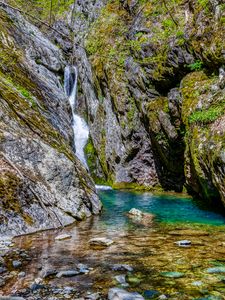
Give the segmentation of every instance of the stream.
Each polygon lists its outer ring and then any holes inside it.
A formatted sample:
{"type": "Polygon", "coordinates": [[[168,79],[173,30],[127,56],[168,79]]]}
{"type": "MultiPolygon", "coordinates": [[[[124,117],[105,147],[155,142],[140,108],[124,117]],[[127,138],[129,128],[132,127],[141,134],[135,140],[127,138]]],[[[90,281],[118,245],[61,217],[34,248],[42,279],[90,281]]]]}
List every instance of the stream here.
{"type": "Polygon", "coordinates": [[[45,273],[50,270],[64,271],[74,269],[80,264],[84,264],[88,271],[71,277],[62,277],[50,276],[42,281],[45,285],[54,289],[54,299],[77,299],[68,292],[66,298],[62,288],[74,288],[78,294],[77,298],[81,298],[93,293],[99,293],[101,299],[107,299],[108,290],[113,287],[121,287],[129,291],[134,291],[143,295],[147,299],[225,299],[225,217],[218,212],[213,211],[206,207],[202,207],[190,198],[173,195],[155,195],[148,193],[108,190],[98,191],[104,206],[102,214],[60,230],[51,230],[29,235],[18,237],[14,240],[16,247],[26,250],[30,258],[30,262],[22,267],[26,277],[13,279],[3,290],[5,295],[14,294],[31,286],[35,279],[42,278],[45,273]],[[156,215],[153,225],[147,226],[129,219],[126,214],[133,207],[156,215]],[[89,240],[96,237],[107,237],[115,242],[107,248],[94,248],[90,245],[89,240]],[[174,243],[181,240],[191,240],[191,246],[182,247],[174,243]],[[62,234],[72,235],[70,239],[62,240],[55,240],[55,237],[62,234]],[[128,265],[134,270],[128,270],[121,268],[117,269],[118,264],[128,265]]]}

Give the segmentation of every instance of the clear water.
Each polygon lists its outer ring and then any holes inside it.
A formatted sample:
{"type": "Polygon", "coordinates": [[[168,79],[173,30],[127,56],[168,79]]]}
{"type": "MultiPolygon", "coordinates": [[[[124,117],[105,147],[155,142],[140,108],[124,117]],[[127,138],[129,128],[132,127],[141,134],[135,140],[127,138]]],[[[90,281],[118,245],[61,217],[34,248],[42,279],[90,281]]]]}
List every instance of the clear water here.
{"type": "Polygon", "coordinates": [[[201,207],[199,203],[189,198],[178,197],[177,195],[155,195],[148,193],[133,192],[109,190],[105,191],[101,190],[98,192],[103,203],[104,209],[103,213],[101,217],[101,222],[104,222],[108,226],[115,226],[129,222],[129,221],[125,214],[127,212],[132,208],[136,208],[146,212],[153,213],[156,217],[157,221],[161,222],[176,223],[174,222],[183,223],[193,223],[215,225],[225,225],[225,215],[220,214],[219,212],[215,212],[206,207],[206,208],[201,207]]]}
{"type": "Polygon", "coordinates": [[[216,299],[225,300],[225,279],[224,274],[209,274],[206,269],[219,266],[225,268],[225,216],[208,208],[204,208],[190,198],[185,198],[175,195],[154,195],[147,193],[107,190],[98,190],[100,196],[104,206],[103,213],[99,216],[94,216],[82,222],[60,229],[41,232],[31,235],[22,236],[15,239],[17,247],[28,251],[32,260],[23,267],[26,274],[25,278],[14,276],[2,290],[3,295],[9,295],[15,290],[19,291],[30,286],[36,278],[41,278],[44,270],[67,270],[74,269],[78,263],[84,263],[93,270],[89,273],[69,278],[60,278],[54,277],[44,282],[50,286],[64,287],[69,286],[74,287],[80,294],[82,299],[88,291],[101,293],[101,299],[107,299],[108,290],[113,287],[121,285],[114,278],[122,272],[111,270],[114,264],[127,264],[133,267],[134,271],[130,274],[125,272],[129,285],[126,289],[130,291],[135,291],[142,294],[147,290],[156,290],[163,294],[170,295],[169,299],[181,300],[206,299],[216,299]],[[156,215],[156,222],[150,225],[140,224],[127,217],[126,213],[133,207],[156,215]],[[115,242],[109,247],[98,249],[91,247],[90,239],[98,237],[107,237],[115,242]],[[166,272],[184,273],[182,278],[169,278],[161,276],[166,272]],[[180,240],[191,240],[191,247],[179,247],[176,242],[180,240]],[[68,234],[72,237],[68,240],[58,241],[54,238],[60,234],[68,234]],[[197,283],[202,283],[199,287],[197,283]]]}

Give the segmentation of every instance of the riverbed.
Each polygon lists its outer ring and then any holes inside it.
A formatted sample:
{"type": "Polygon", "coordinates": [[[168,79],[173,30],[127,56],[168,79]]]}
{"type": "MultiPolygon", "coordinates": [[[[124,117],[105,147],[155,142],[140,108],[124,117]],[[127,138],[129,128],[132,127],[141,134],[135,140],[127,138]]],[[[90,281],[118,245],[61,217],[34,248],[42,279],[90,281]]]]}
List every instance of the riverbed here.
{"type": "Polygon", "coordinates": [[[38,299],[41,294],[42,299],[69,299],[97,297],[107,299],[108,290],[113,287],[119,287],[131,292],[138,292],[147,299],[225,299],[225,216],[219,211],[214,211],[210,208],[186,196],[174,195],[155,195],[147,193],[108,190],[99,192],[104,208],[102,214],[60,230],[51,230],[14,238],[15,246],[29,254],[29,261],[13,272],[25,272],[23,277],[14,276],[1,290],[1,294],[6,295],[15,294],[32,299],[38,299]],[[154,222],[150,225],[146,226],[140,222],[128,218],[126,213],[133,207],[155,215],[154,222]],[[58,278],[55,273],[43,279],[47,272],[54,270],[58,272],[76,269],[81,263],[86,271],[75,276],[58,278]],[[103,237],[112,240],[113,244],[107,247],[96,248],[90,245],[89,240],[97,237],[103,237]],[[60,234],[68,234],[70,238],[63,240],[54,240],[60,234]],[[191,245],[179,245],[178,241],[187,240],[191,245]],[[39,285],[36,289],[30,289],[35,282],[39,285]],[[69,292],[65,293],[65,286],[69,292]]]}

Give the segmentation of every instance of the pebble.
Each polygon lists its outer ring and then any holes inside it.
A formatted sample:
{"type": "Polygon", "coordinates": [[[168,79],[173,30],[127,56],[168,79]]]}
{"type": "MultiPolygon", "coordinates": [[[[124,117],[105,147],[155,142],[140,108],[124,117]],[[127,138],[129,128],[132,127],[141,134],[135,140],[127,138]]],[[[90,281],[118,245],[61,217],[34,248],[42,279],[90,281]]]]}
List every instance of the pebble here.
{"type": "Polygon", "coordinates": [[[94,238],[90,240],[89,239],[89,244],[95,246],[102,246],[107,247],[113,244],[114,242],[111,240],[107,238],[103,237],[98,237],[100,238],[94,238]]]}
{"type": "Polygon", "coordinates": [[[16,268],[20,268],[22,265],[21,261],[18,261],[16,260],[12,262],[13,267],[16,268]]]}
{"type": "Polygon", "coordinates": [[[100,297],[99,293],[92,293],[88,295],[84,298],[87,299],[94,300],[98,300],[100,297]]]}
{"type": "Polygon", "coordinates": [[[143,296],[138,293],[134,292],[129,292],[123,289],[117,288],[111,288],[108,293],[108,299],[111,300],[144,300],[143,296]]]}
{"type": "Polygon", "coordinates": [[[174,243],[181,247],[186,247],[191,245],[191,241],[187,240],[179,240],[181,241],[177,241],[174,243]]]}
{"type": "Polygon", "coordinates": [[[169,298],[165,295],[161,295],[157,298],[160,300],[165,300],[169,298]]]}
{"type": "Polygon", "coordinates": [[[184,273],[178,272],[161,272],[160,275],[164,277],[175,278],[180,278],[184,276],[184,273]]]}
{"type": "Polygon", "coordinates": [[[58,241],[63,240],[70,239],[72,236],[68,234],[61,234],[63,235],[59,235],[55,237],[55,240],[60,240],[58,241]]]}
{"type": "Polygon", "coordinates": [[[19,278],[25,277],[26,275],[26,273],[24,272],[20,272],[18,275],[19,278]]]}
{"type": "Polygon", "coordinates": [[[62,271],[58,272],[56,276],[57,278],[66,277],[72,277],[80,274],[80,272],[76,270],[69,270],[65,271],[62,271]]]}
{"type": "Polygon", "coordinates": [[[206,271],[206,272],[211,274],[216,273],[225,273],[225,267],[211,267],[213,268],[208,268],[206,271]]]}
{"type": "Polygon", "coordinates": [[[116,281],[124,287],[130,286],[129,285],[126,281],[126,275],[118,275],[114,277],[116,281]]]}
{"type": "Polygon", "coordinates": [[[201,281],[195,281],[191,283],[193,286],[202,286],[203,284],[203,282],[201,281]]]}

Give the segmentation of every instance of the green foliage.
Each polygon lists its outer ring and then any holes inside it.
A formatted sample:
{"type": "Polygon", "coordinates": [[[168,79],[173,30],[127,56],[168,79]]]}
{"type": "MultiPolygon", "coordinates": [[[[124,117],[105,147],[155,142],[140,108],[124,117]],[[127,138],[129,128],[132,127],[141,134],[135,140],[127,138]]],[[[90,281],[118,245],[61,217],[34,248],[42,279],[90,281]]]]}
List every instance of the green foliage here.
{"type": "Polygon", "coordinates": [[[208,6],[209,2],[209,0],[197,0],[198,4],[202,6],[204,8],[206,8],[208,6]]]}
{"type": "MultiPolygon", "coordinates": [[[[25,11],[28,9],[30,14],[43,20],[49,20],[50,16],[51,5],[51,1],[49,0],[28,0],[30,1],[24,0],[9,0],[8,2],[12,5],[21,9],[25,11]]],[[[61,15],[66,11],[68,10],[70,6],[74,3],[74,0],[52,0],[52,15],[53,19],[61,15]]]]}
{"type": "Polygon", "coordinates": [[[189,119],[189,123],[200,123],[205,124],[213,122],[217,119],[224,114],[225,106],[225,100],[220,103],[221,104],[214,105],[207,109],[202,110],[193,112],[190,116],[189,119]]]}
{"type": "Polygon", "coordinates": [[[188,68],[192,71],[199,71],[203,69],[203,62],[199,60],[197,60],[192,64],[187,65],[188,68]]]}

